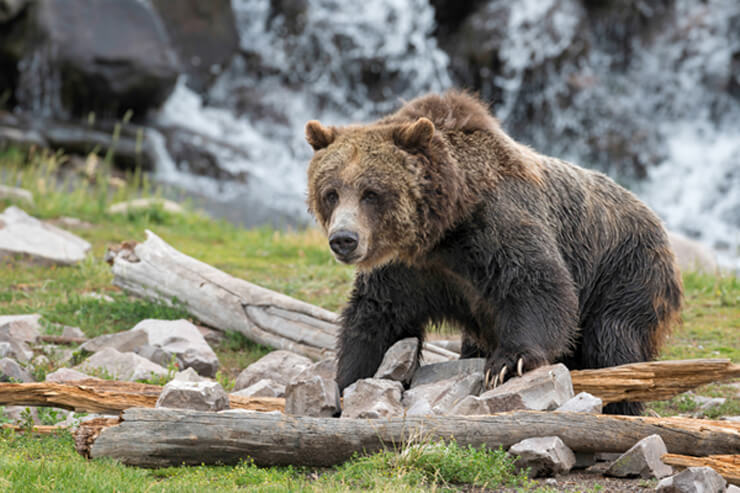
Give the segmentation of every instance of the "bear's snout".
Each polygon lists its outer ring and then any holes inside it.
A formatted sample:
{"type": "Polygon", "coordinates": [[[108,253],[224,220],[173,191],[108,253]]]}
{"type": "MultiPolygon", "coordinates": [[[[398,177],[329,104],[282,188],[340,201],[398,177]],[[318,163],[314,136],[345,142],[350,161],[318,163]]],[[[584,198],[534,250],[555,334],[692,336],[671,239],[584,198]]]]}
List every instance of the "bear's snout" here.
{"type": "Polygon", "coordinates": [[[341,257],[347,257],[356,250],[359,242],[359,237],[357,233],[347,230],[340,230],[331,234],[329,238],[329,243],[331,248],[334,253],[341,257]]]}

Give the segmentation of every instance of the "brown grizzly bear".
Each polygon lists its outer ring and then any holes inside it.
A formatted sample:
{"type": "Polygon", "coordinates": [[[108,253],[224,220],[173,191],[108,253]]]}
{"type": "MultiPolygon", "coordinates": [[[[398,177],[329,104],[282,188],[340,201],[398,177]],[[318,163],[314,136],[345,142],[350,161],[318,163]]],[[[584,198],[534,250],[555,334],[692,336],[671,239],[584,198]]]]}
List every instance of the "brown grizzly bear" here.
{"type": "MultiPolygon", "coordinates": [[[[636,197],[604,175],[537,153],[507,136],[482,103],[466,93],[451,92],[441,95],[428,95],[409,102],[393,114],[371,124],[335,128],[312,121],[306,125],[306,138],[315,151],[308,170],[308,206],[326,233],[337,260],[359,266],[353,292],[341,318],[343,326],[339,337],[337,381],[341,390],[358,379],[373,376],[387,349],[396,341],[413,335],[422,339],[427,324],[446,321],[460,327],[465,337],[463,357],[481,354],[487,357],[487,386],[547,363],[563,362],[571,369],[597,368],[654,359],[673,322],[678,318],[682,295],[681,280],[665,232],[658,218],[636,197]]],[[[608,405],[606,412],[636,414],[642,408],[634,402],[608,405]]]]}

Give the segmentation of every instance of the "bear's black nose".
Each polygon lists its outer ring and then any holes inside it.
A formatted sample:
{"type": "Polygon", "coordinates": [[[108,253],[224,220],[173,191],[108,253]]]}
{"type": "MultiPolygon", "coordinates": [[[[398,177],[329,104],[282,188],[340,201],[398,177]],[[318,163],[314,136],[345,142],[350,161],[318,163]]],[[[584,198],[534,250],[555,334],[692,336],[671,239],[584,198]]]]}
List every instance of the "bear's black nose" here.
{"type": "Polygon", "coordinates": [[[332,251],[341,256],[346,256],[352,253],[358,247],[358,234],[347,230],[340,230],[330,234],[329,241],[332,251]]]}

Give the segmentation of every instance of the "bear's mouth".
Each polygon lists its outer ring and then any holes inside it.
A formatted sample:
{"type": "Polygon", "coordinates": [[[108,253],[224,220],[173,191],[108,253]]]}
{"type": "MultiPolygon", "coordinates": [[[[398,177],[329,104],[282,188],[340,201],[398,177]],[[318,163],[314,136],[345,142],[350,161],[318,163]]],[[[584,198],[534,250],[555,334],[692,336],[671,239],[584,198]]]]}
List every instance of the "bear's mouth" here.
{"type": "Polygon", "coordinates": [[[356,263],[360,260],[361,256],[361,255],[358,254],[342,255],[335,253],[334,252],[334,256],[339,262],[350,265],[356,263]]]}

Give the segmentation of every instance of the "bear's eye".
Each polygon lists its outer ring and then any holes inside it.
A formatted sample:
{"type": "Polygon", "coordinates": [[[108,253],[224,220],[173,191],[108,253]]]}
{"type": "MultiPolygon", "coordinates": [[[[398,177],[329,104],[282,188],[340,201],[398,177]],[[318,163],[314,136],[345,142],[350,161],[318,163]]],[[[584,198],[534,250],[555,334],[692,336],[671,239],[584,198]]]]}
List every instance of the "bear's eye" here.
{"type": "Polygon", "coordinates": [[[324,195],[324,199],[325,203],[329,206],[332,206],[336,204],[338,200],[338,195],[336,191],[332,190],[330,190],[324,195]]]}
{"type": "Polygon", "coordinates": [[[373,203],[377,201],[379,196],[377,192],[370,190],[366,190],[363,194],[361,200],[366,203],[373,203]]]}

